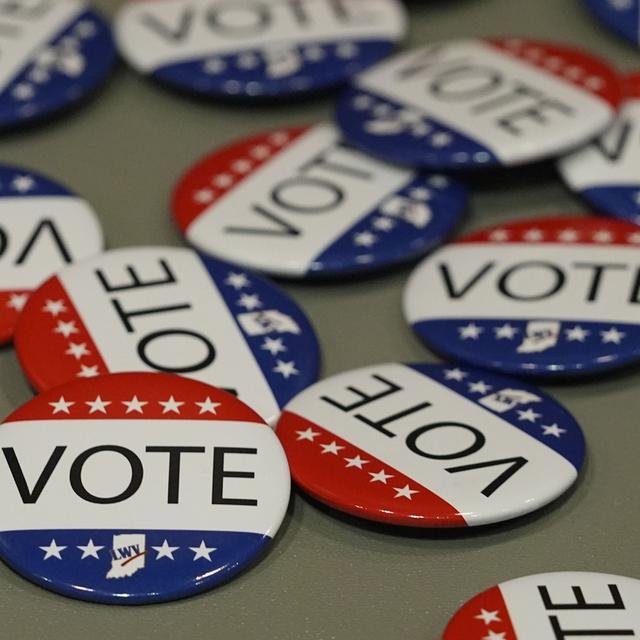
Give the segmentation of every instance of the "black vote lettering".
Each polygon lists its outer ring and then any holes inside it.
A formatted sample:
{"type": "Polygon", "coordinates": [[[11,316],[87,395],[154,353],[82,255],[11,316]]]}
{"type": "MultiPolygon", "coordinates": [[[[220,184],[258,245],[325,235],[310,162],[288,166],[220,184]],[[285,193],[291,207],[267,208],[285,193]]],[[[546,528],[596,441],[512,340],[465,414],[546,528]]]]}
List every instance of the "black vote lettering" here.
{"type": "Polygon", "coordinates": [[[346,413],[362,407],[367,404],[388,396],[404,389],[399,385],[377,374],[371,374],[371,378],[387,386],[380,391],[371,395],[363,391],[352,386],[347,386],[346,390],[358,396],[360,399],[349,405],[345,405],[334,399],[327,396],[321,396],[320,399],[338,409],[346,413]]]}
{"type": "Polygon", "coordinates": [[[607,135],[596,139],[594,143],[597,150],[606,158],[612,162],[617,162],[623,155],[628,145],[631,134],[633,130],[633,126],[630,121],[626,120],[618,123],[609,131],[607,135]]]}
{"type": "Polygon", "coordinates": [[[549,262],[537,261],[526,261],[513,266],[503,272],[498,281],[498,290],[506,297],[522,301],[536,301],[549,298],[556,294],[564,285],[566,277],[563,271],[557,266],[549,262]],[[555,281],[548,291],[535,294],[516,294],[510,288],[509,283],[511,276],[521,270],[531,268],[529,267],[537,268],[541,267],[550,271],[555,277],[555,281]]]}
{"type": "Polygon", "coordinates": [[[511,134],[516,135],[520,135],[527,132],[514,124],[520,120],[531,121],[541,125],[545,125],[549,123],[549,119],[546,114],[547,110],[551,111],[566,117],[572,116],[575,112],[569,105],[551,98],[540,98],[537,103],[526,108],[515,111],[510,114],[501,117],[496,121],[499,126],[511,134]]]}
{"type": "Polygon", "coordinates": [[[629,267],[624,264],[609,264],[582,262],[577,262],[572,265],[575,269],[580,269],[584,268],[592,270],[592,277],[586,299],[587,302],[595,302],[597,299],[604,272],[609,269],[614,270],[625,270],[629,267]]]}
{"type": "Polygon", "coordinates": [[[547,586],[539,585],[537,588],[546,610],[625,610],[626,608],[618,587],[615,583],[607,585],[612,601],[604,603],[588,603],[580,586],[572,586],[571,589],[575,598],[575,602],[569,603],[556,603],[552,602],[547,586]]]}
{"type": "Polygon", "coordinates": [[[457,102],[455,101],[467,102],[493,93],[503,82],[501,74],[490,68],[485,67],[465,65],[451,68],[440,73],[429,85],[429,92],[442,101],[457,102]]]}
{"type": "Polygon", "coordinates": [[[482,449],[486,442],[485,436],[476,428],[462,423],[452,422],[437,422],[416,429],[407,436],[406,441],[407,447],[413,452],[423,457],[436,460],[451,460],[469,456],[482,449]],[[474,438],[474,442],[467,448],[456,452],[444,454],[439,454],[429,453],[422,449],[418,445],[418,439],[426,433],[442,428],[453,428],[451,427],[464,429],[470,432],[474,438]]]}
{"type": "Polygon", "coordinates": [[[562,628],[557,616],[550,616],[549,620],[556,640],[564,640],[570,637],[588,637],[590,640],[598,636],[611,638],[616,637],[624,637],[635,636],[635,632],[630,629],[581,629],[567,630],[562,628]]]}
{"type": "Polygon", "coordinates": [[[337,206],[344,200],[345,194],[341,188],[329,181],[307,176],[296,176],[283,181],[274,187],[271,193],[271,199],[278,205],[284,209],[298,213],[324,213],[333,209],[337,206]],[[323,203],[317,204],[311,204],[309,196],[307,195],[297,201],[290,199],[286,196],[286,191],[292,187],[299,187],[305,185],[309,187],[314,186],[318,189],[328,193],[330,199],[323,203]]]}
{"type": "Polygon", "coordinates": [[[233,498],[228,498],[224,497],[223,484],[225,478],[245,478],[250,479],[255,478],[255,474],[251,472],[229,471],[225,469],[225,456],[231,454],[257,455],[257,449],[253,448],[229,447],[214,447],[213,457],[212,504],[247,506],[257,506],[258,503],[257,499],[233,498]]]}
{"type": "Polygon", "coordinates": [[[424,50],[422,50],[405,65],[396,71],[397,80],[411,80],[416,76],[429,74],[468,64],[471,60],[466,56],[451,60],[443,61],[440,57],[446,45],[433,45],[424,50]]]}
{"type": "Polygon", "coordinates": [[[141,24],[153,32],[161,38],[172,43],[180,43],[187,39],[191,32],[195,17],[195,10],[189,7],[185,7],[178,19],[178,23],[174,25],[169,25],[163,22],[155,14],[143,14],[141,17],[141,24]]]}
{"type": "Polygon", "coordinates": [[[40,496],[66,449],[66,446],[56,446],[53,451],[35,484],[33,490],[29,490],[24,474],[13,447],[3,447],[2,450],[17,489],[24,504],[36,504],[40,496]]]}
{"type": "Polygon", "coordinates": [[[267,4],[260,2],[254,0],[252,4],[244,4],[239,7],[236,0],[230,0],[225,3],[219,3],[215,6],[209,8],[206,14],[206,20],[211,30],[220,35],[234,37],[242,37],[253,36],[263,32],[270,27],[272,19],[271,9],[267,4]],[[235,25],[224,18],[226,14],[240,11],[249,12],[253,22],[247,24],[235,25]]]}
{"type": "Polygon", "coordinates": [[[186,303],[161,307],[152,307],[140,309],[133,311],[125,311],[119,301],[115,298],[110,300],[115,310],[126,329],[128,333],[133,333],[135,330],[129,319],[140,316],[152,315],[154,314],[188,310],[192,308],[191,304],[186,303]]]}
{"type": "Polygon", "coordinates": [[[145,451],[151,453],[169,453],[167,504],[175,504],[179,503],[180,478],[181,458],[182,453],[205,453],[206,449],[204,447],[182,446],[146,446],[145,451]]]}
{"type": "Polygon", "coordinates": [[[269,227],[271,228],[255,227],[225,227],[224,231],[228,233],[238,233],[260,235],[279,236],[284,237],[288,236],[295,237],[300,235],[300,229],[292,225],[285,220],[274,213],[269,211],[260,205],[254,204],[251,209],[259,215],[276,224],[279,228],[269,227]]]}
{"type": "Polygon", "coordinates": [[[395,413],[380,420],[372,420],[361,414],[355,414],[354,417],[364,423],[374,428],[388,437],[394,437],[397,435],[383,427],[385,425],[394,422],[409,415],[416,413],[425,408],[432,406],[432,403],[428,402],[422,402],[414,406],[395,413]]]}
{"type": "Polygon", "coordinates": [[[137,492],[142,482],[144,473],[142,463],[134,452],[126,448],[115,445],[103,445],[90,448],[78,455],[71,465],[69,477],[71,486],[76,495],[83,500],[96,504],[115,504],[128,499],[137,492]],[[84,465],[91,456],[103,452],[109,452],[116,453],[124,457],[130,465],[131,477],[128,485],[119,495],[102,497],[94,495],[87,490],[82,480],[82,472],[84,465]]]}
{"type": "Polygon", "coordinates": [[[354,178],[365,180],[371,180],[373,176],[370,171],[342,162],[338,162],[334,160],[330,160],[328,156],[337,152],[347,152],[349,160],[353,162],[361,161],[365,158],[361,153],[354,152],[353,148],[343,141],[338,141],[337,143],[319,153],[304,164],[299,167],[300,173],[308,173],[312,168],[325,169],[334,173],[340,176],[348,175],[354,178]]]}
{"type": "Polygon", "coordinates": [[[95,274],[105,291],[109,293],[147,287],[158,286],[177,283],[178,280],[165,259],[159,259],[158,263],[164,274],[164,278],[153,280],[145,280],[140,277],[132,265],[126,265],[125,270],[130,277],[130,281],[123,284],[111,284],[107,279],[104,271],[100,269],[95,270],[95,274]]]}
{"type": "Polygon", "coordinates": [[[8,236],[6,232],[3,227],[0,226],[0,256],[1,258],[4,254],[8,246],[8,236]]]}
{"type": "Polygon", "coordinates": [[[40,235],[48,231],[64,262],[70,263],[72,258],[66,245],[54,222],[49,219],[43,219],[38,225],[33,233],[27,240],[26,244],[20,252],[14,264],[17,265],[23,264],[34,247],[40,235]]]}
{"type": "Polygon", "coordinates": [[[450,473],[457,473],[475,470],[488,467],[509,464],[510,466],[500,475],[483,489],[481,493],[487,497],[489,497],[523,467],[529,462],[526,458],[519,456],[518,457],[495,460],[447,468],[445,470],[450,473]]]}
{"type": "Polygon", "coordinates": [[[485,102],[477,104],[471,109],[472,113],[479,115],[495,109],[500,108],[513,102],[525,98],[530,98],[539,99],[545,95],[542,92],[519,82],[515,82],[513,88],[509,88],[506,93],[496,96],[485,102]]]}
{"type": "MultiPolygon", "coordinates": [[[[139,341],[137,348],[138,355],[143,362],[151,368],[159,371],[182,374],[192,373],[206,368],[215,361],[216,351],[213,345],[206,336],[189,330],[177,329],[167,329],[150,333],[139,341]],[[170,336],[185,336],[194,338],[204,344],[206,352],[201,361],[181,366],[173,366],[152,361],[147,352],[148,346],[158,339],[167,337],[170,336]]],[[[167,351],[171,353],[172,349],[167,351]]]]}
{"type": "Polygon", "coordinates": [[[495,267],[495,262],[488,262],[465,284],[457,290],[447,263],[439,263],[438,267],[446,288],[449,298],[454,299],[459,299],[466,295],[479,281],[483,279],[488,272],[495,267]]]}
{"type": "Polygon", "coordinates": [[[639,300],[640,292],[640,267],[637,267],[629,299],[629,303],[636,304],[640,303],[640,298],[639,300]]]}

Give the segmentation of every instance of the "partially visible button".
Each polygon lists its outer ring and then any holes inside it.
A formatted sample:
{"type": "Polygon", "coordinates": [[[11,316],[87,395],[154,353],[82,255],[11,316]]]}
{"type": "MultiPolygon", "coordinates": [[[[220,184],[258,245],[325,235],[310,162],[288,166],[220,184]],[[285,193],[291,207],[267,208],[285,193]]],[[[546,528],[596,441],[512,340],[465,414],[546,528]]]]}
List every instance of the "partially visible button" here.
{"type": "Polygon", "coordinates": [[[352,515],[388,524],[418,527],[465,527],[501,522],[538,510],[563,494],[573,485],[583,464],[585,447],[583,433],[573,417],[558,403],[534,387],[520,381],[461,366],[387,363],[342,373],[311,386],[286,406],[275,430],[286,451],[293,479],[304,491],[329,506],[352,515]]]}
{"type": "Polygon", "coordinates": [[[597,19],[605,26],[619,36],[627,40],[637,46],[640,46],[640,4],[638,0],[584,0],[586,5],[597,19]]]}
{"type": "Polygon", "coordinates": [[[600,134],[613,121],[620,98],[619,78],[610,64],[582,50],[546,42],[514,38],[453,40],[401,53],[357,76],[338,101],[337,120],[347,140],[368,153],[398,164],[437,170],[521,165],[561,155],[600,134]]]}
{"type": "Polygon", "coordinates": [[[173,211],[177,223],[189,242],[200,251],[275,275],[299,278],[357,273],[380,269],[418,257],[444,240],[461,218],[467,206],[467,190],[452,178],[436,174],[425,174],[380,162],[346,145],[334,125],[322,123],[313,126],[289,128],[266,132],[234,143],[210,154],[191,168],[178,184],[173,199],[173,211]]]}
{"type": "Polygon", "coordinates": [[[443,640],[552,640],[576,637],[600,638],[635,637],[640,630],[640,581],[632,578],[601,573],[579,572],[558,572],[523,577],[504,582],[481,593],[462,606],[452,619],[444,632],[443,640]]]}

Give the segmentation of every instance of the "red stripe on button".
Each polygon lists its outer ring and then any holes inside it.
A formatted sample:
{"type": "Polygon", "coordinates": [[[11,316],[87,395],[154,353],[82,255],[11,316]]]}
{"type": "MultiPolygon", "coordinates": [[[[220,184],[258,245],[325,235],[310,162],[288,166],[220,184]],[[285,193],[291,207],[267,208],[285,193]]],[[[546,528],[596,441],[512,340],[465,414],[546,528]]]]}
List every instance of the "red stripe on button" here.
{"type": "Polygon", "coordinates": [[[289,461],[292,476],[296,483],[312,496],[337,509],[356,516],[391,524],[421,527],[465,527],[466,523],[458,510],[441,498],[397,469],[374,457],[314,423],[294,413],[284,411],[279,421],[276,432],[284,447],[289,461]]]}

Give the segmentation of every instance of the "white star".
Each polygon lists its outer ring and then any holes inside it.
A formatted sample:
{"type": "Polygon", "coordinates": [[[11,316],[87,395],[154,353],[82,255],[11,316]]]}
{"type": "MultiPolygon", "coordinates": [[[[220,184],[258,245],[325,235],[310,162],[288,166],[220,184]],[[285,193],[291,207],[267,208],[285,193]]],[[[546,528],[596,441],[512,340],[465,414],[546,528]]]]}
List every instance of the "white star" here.
{"type": "Polygon", "coordinates": [[[48,299],[45,304],[42,308],[42,311],[50,314],[55,317],[62,313],[67,311],[66,307],[63,300],[52,300],[48,299]]]}
{"type": "Polygon", "coordinates": [[[541,49],[536,47],[532,47],[527,49],[524,54],[527,58],[533,61],[539,61],[544,55],[544,51],[541,49]]]}
{"type": "Polygon", "coordinates": [[[215,415],[217,413],[216,409],[222,404],[218,403],[212,401],[208,395],[203,402],[195,402],[196,405],[200,407],[199,415],[206,413],[210,413],[215,415]]]}
{"type": "Polygon", "coordinates": [[[12,95],[16,100],[25,101],[31,100],[35,95],[35,91],[33,86],[27,83],[23,82],[15,86],[12,92],[12,95]]]}
{"type": "Polygon", "coordinates": [[[90,414],[97,412],[102,412],[100,413],[107,414],[106,407],[113,403],[110,401],[106,401],[102,400],[99,394],[94,401],[87,401],[84,403],[90,407],[90,414]]]}
{"type": "Polygon", "coordinates": [[[428,183],[432,186],[436,188],[442,189],[448,186],[450,182],[446,176],[440,175],[433,175],[428,179],[428,183]]]}
{"type": "Polygon", "coordinates": [[[379,217],[374,220],[372,225],[376,230],[381,231],[389,231],[395,227],[395,221],[390,218],[384,217],[379,217]]]}
{"type": "Polygon", "coordinates": [[[590,331],[584,329],[578,325],[577,325],[572,328],[565,330],[566,339],[570,342],[575,341],[584,342],[587,337],[590,333],[590,331]]]}
{"type": "Polygon", "coordinates": [[[640,244],[640,232],[637,232],[633,233],[628,235],[630,236],[627,236],[627,241],[633,244],[640,244]]]}
{"type": "Polygon", "coordinates": [[[599,77],[595,76],[590,76],[584,80],[584,85],[588,88],[593,91],[600,91],[604,87],[605,83],[603,79],[599,77]]]}
{"type": "Polygon", "coordinates": [[[614,9],[619,10],[626,10],[632,8],[634,0],[608,0],[614,9]]]}
{"type": "Polygon", "coordinates": [[[418,187],[420,188],[415,188],[410,191],[409,195],[413,200],[427,201],[432,198],[432,194],[431,190],[423,187],[418,187]]]}
{"type": "Polygon", "coordinates": [[[523,235],[523,239],[528,242],[538,242],[544,240],[544,234],[542,230],[533,228],[526,231],[523,235]]]}
{"type": "Polygon", "coordinates": [[[173,413],[180,414],[180,407],[185,404],[184,401],[176,401],[173,395],[166,401],[160,401],[158,402],[163,408],[162,414],[173,412],[173,413]]]}
{"type": "Polygon", "coordinates": [[[335,440],[328,444],[320,444],[320,447],[323,449],[322,454],[326,454],[329,453],[337,456],[339,451],[346,447],[338,445],[335,440]]]}
{"type": "Polygon", "coordinates": [[[496,229],[489,234],[489,240],[496,242],[503,242],[509,240],[509,232],[504,229],[496,229]]]}
{"type": "Polygon", "coordinates": [[[207,561],[211,562],[210,554],[218,549],[217,548],[211,547],[207,547],[203,539],[198,547],[189,547],[190,550],[194,552],[194,556],[193,560],[195,561],[200,558],[206,559],[207,561]]]}
{"type": "Polygon", "coordinates": [[[206,61],[203,66],[205,73],[212,75],[216,75],[222,73],[226,68],[226,63],[221,59],[217,58],[213,58],[206,61]]]}
{"type": "Polygon", "coordinates": [[[81,378],[90,378],[99,376],[100,374],[98,370],[98,365],[90,366],[85,365],[81,365],[81,369],[76,375],[81,378]]]}
{"type": "Polygon", "coordinates": [[[20,176],[16,176],[12,181],[11,185],[14,190],[20,193],[26,193],[32,190],[36,185],[35,181],[32,176],[26,175],[22,175],[20,176]]]}
{"type": "Polygon", "coordinates": [[[75,325],[75,321],[64,322],[59,320],[53,332],[63,335],[66,339],[71,335],[79,332],[75,325]]]}
{"type": "Polygon", "coordinates": [[[547,58],[544,62],[545,66],[551,70],[557,70],[561,69],[564,65],[564,60],[561,58],[556,56],[552,56],[547,58]]]}
{"type": "Polygon", "coordinates": [[[609,343],[620,344],[621,340],[627,335],[623,332],[618,331],[615,327],[613,327],[606,331],[600,331],[601,339],[603,344],[609,343]]]}
{"type": "Polygon", "coordinates": [[[245,273],[238,273],[230,272],[224,283],[232,287],[237,290],[250,286],[250,281],[245,273]]]}
{"type": "Polygon", "coordinates": [[[174,560],[173,552],[180,548],[177,546],[173,547],[169,545],[166,538],[161,546],[152,546],[153,550],[157,551],[157,555],[155,559],[158,560],[164,557],[174,560]]]}
{"type": "Polygon", "coordinates": [[[368,472],[371,478],[370,482],[382,482],[383,484],[387,484],[387,480],[396,476],[389,474],[385,473],[384,469],[383,469],[376,473],[368,472]]]}
{"type": "Polygon", "coordinates": [[[485,329],[476,325],[473,322],[463,327],[458,327],[458,330],[460,339],[465,340],[469,338],[476,340],[485,329]]]}
{"type": "Polygon", "coordinates": [[[518,420],[522,421],[523,420],[535,423],[536,419],[541,417],[541,414],[535,412],[530,408],[526,410],[518,410],[518,420]]]}
{"type": "Polygon", "coordinates": [[[390,104],[386,103],[379,103],[372,111],[373,115],[377,118],[382,118],[382,119],[390,117],[394,112],[394,108],[390,104]]]}
{"type": "Polygon", "coordinates": [[[106,547],[103,546],[95,545],[92,539],[85,545],[77,545],[77,548],[83,552],[80,560],[84,560],[85,558],[92,557],[99,559],[98,552],[106,547]]]}
{"type": "Polygon", "coordinates": [[[61,559],[61,552],[65,550],[68,546],[63,546],[57,545],[55,539],[52,539],[48,546],[39,546],[39,548],[45,552],[44,561],[51,557],[61,559]]]}
{"type": "Polygon", "coordinates": [[[222,173],[224,174],[219,174],[213,178],[212,183],[215,187],[222,188],[226,188],[232,185],[234,180],[232,176],[228,174],[222,173]]]}
{"type": "Polygon", "coordinates": [[[358,246],[369,247],[373,246],[377,241],[377,236],[369,231],[364,231],[353,234],[353,241],[354,245],[358,246]]]}
{"type": "Polygon", "coordinates": [[[60,396],[57,402],[50,402],[48,403],[53,409],[52,413],[55,414],[59,413],[63,413],[70,414],[69,408],[76,403],[72,401],[65,401],[64,396],[60,396]]]}
{"type": "Polygon", "coordinates": [[[433,147],[440,148],[448,146],[453,142],[453,137],[449,133],[443,132],[439,132],[431,136],[431,144],[433,147]]]}
{"type": "Polygon", "coordinates": [[[133,412],[137,412],[141,414],[143,413],[143,407],[149,403],[146,401],[140,401],[135,394],[130,401],[121,401],[127,407],[126,414],[133,412]]]}
{"type": "Polygon", "coordinates": [[[392,488],[397,492],[393,499],[397,498],[404,497],[412,501],[412,495],[419,492],[416,490],[410,489],[409,485],[407,484],[402,488],[394,487],[392,488]]]}
{"type": "Polygon", "coordinates": [[[195,192],[193,198],[195,202],[202,204],[207,204],[212,202],[214,198],[214,192],[210,189],[201,189],[195,192]]]}
{"type": "Polygon", "coordinates": [[[287,351],[287,347],[283,343],[283,338],[272,338],[266,337],[261,347],[262,350],[267,350],[271,355],[275,356],[279,353],[287,351]]]}
{"type": "Polygon", "coordinates": [[[356,96],[353,100],[353,105],[354,109],[360,111],[364,111],[369,109],[373,106],[374,102],[373,98],[371,96],[364,94],[356,96]]]}
{"type": "Polygon", "coordinates": [[[506,637],[506,632],[503,632],[497,633],[489,629],[488,634],[488,635],[483,637],[482,640],[506,640],[505,635],[506,637]]]}
{"type": "Polygon", "coordinates": [[[260,60],[256,54],[249,52],[237,56],[236,61],[237,68],[250,70],[256,68],[260,64],[260,60]]]}
{"type": "Polygon", "coordinates": [[[579,80],[585,74],[585,70],[578,66],[573,65],[567,67],[563,70],[563,74],[568,78],[575,81],[579,80]]]}
{"type": "Polygon", "coordinates": [[[566,433],[566,430],[561,428],[555,423],[551,425],[541,425],[541,427],[544,431],[543,436],[552,435],[556,437],[556,438],[560,438],[563,433],[566,433]]]}
{"type": "Polygon", "coordinates": [[[273,144],[277,146],[281,146],[285,144],[289,141],[289,134],[285,131],[277,131],[269,136],[269,141],[273,144]]]}
{"type": "Polygon", "coordinates": [[[593,233],[593,240],[598,243],[610,243],[613,239],[613,235],[610,231],[606,230],[600,230],[593,233]]]}
{"type": "Polygon", "coordinates": [[[308,440],[306,441],[314,442],[315,438],[321,433],[313,431],[311,426],[304,431],[296,431],[297,435],[298,433],[297,441],[308,440]]]}
{"type": "Polygon", "coordinates": [[[9,298],[6,304],[7,307],[12,308],[18,312],[22,311],[28,300],[30,294],[24,293],[19,294],[13,293],[9,298]]]}
{"type": "Polygon", "coordinates": [[[90,355],[90,352],[87,347],[85,342],[79,344],[71,342],[70,341],[68,349],[65,352],[66,355],[71,355],[77,360],[81,359],[82,357],[90,355]]]}
{"type": "Polygon", "coordinates": [[[519,329],[507,323],[500,327],[494,327],[495,337],[497,339],[513,339],[519,331],[519,329]]]}
{"type": "Polygon", "coordinates": [[[87,39],[93,37],[97,32],[96,24],[89,20],[83,20],[77,23],[74,30],[79,37],[83,39],[87,39]]]}
{"type": "Polygon", "coordinates": [[[251,311],[262,306],[262,302],[257,294],[242,294],[240,298],[237,302],[238,305],[243,307],[249,311],[251,311]]]}
{"type": "Polygon", "coordinates": [[[313,45],[305,48],[303,52],[304,57],[308,60],[314,62],[320,61],[325,58],[325,53],[322,47],[313,45]]]}
{"type": "Polygon", "coordinates": [[[414,137],[418,138],[422,138],[427,136],[431,132],[433,128],[432,126],[425,122],[417,122],[411,126],[411,133],[414,137]]]}
{"type": "Polygon", "coordinates": [[[336,56],[345,59],[349,59],[354,57],[358,54],[359,48],[353,43],[347,42],[339,44],[336,48],[336,56]]]}
{"type": "Polygon", "coordinates": [[[498,615],[499,611],[488,611],[482,608],[479,614],[473,617],[476,619],[480,619],[487,625],[493,622],[502,622],[498,615]]]}
{"type": "Polygon", "coordinates": [[[471,393],[477,393],[484,394],[489,392],[493,388],[491,385],[487,385],[484,381],[481,380],[476,382],[468,383],[469,391],[471,393]]]}
{"type": "Polygon", "coordinates": [[[299,370],[296,369],[294,361],[286,362],[279,360],[277,362],[277,366],[271,370],[282,375],[286,379],[292,376],[299,374],[299,370]]]}
{"type": "Polygon", "coordinates": [[[458,368],[453,368],[455,369],[445,370],[445,379],[450,380],[461,381],[468,376],[468,373],[464,372],[458,368]]]}
{"type": "Polygon", "coordinates": [[[251,156],[257,160],[263,160],[270,156],[271,152],[270,148],[266,145],[258,145],[251,149],[249,153],[251,156]]]}
{"type": "Polygon", "coordinates": [[[370,461],[362,459],[359,455],[354,456],[356,457],[350,458],[343,458],[347,461],[346,468],[352,467],[356,467],[362,470],[364,465],[368,464],[370,461]]]}
{"type": "Polygon", "coordinates": [[[251,170],[252,164],[248,160],[244,159],[240,159],[236,161],[231,165],[232,170],[237,173],[246,173],[251,170]]]}
{"type": "Polygon", "coordinates": [[[576,242],[579,236],[578,232],[575,229],[568,228],[561,231],[558,235],[558,239],[562,242],[576,242]]]}

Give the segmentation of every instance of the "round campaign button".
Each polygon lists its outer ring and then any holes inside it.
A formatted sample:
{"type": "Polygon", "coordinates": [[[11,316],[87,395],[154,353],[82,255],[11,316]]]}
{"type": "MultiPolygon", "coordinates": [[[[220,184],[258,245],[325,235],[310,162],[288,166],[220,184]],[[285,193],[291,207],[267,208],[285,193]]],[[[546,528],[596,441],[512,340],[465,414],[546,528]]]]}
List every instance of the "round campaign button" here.
{"type": "Polygon", "coordinates": [[[204,158],[183,177],[174,194],[173,209],[176,222],[190,243],[201,251],[272,274],[296,278],[367,271],[417,257],[442,241],[460,219],[466,207],[467,191],[451,178],[434,174],[422,174],[378,161],[346,145],[334,125],[319,124],[267,132],[235,143],[204,158]]]}
{"type": "Polygon", "coordinates": [[[86,202],[60,185],[43,176],[27,170],[0,164],[0,344],[10,341],[19,315],[26,303],[31,291],[64,265],[99,253],[103,247],[103,234],[97,216],[86,202]]]}
{"type": "Polygon", "coordinates": [[[125,373],[72,382],[38,396],[10,415],[0,427],[0,443],[4,454],[0,468],[3,517],[0,529],[0,558],[26,578],[51,590],[83,600],[124,604],[150,603],[181,598],[214,587],[253,563],[263,552],[277,532],[286,511],[290,492],[288,464],[278,439],[254,411],[233,396],[214,387],[174,375],[154,373],[125,373]]]}
{"type": "Polygon", "coordinates": [[[558,217],[518,221],[476,232],[442,248],[421,263],[412,274],[404,293],[405,316],[419,336],[435,351],[447,357],[471,364],[514,374],[559,377],[610,369],[640,360],[640,322],[638,318],[640,299],[640,268],[637,261],[640,233],[635,225],[605,218],[558,217]]]}
{"type": "Polygon", "coordinates": [[[624,100],[618,117],[614,124],[600,139],[564,158],[559,163],[559,171],[570,188],[581,195],[600,212],[640,224],[640,146],[637,142],[640,132],[640,73],[635,73],[624,77],[624,100]]]}
{"type": "Polygon", "coordinates": [[[172,247],[139,247],[114,250],[64,269],[44,283],[32,296],[20,317],[15,340],[17,353],[27,377],[37,390],[48,389],[70,380],[126,371],[160,371],[179,374],[218,386],[236,395],[269,422],[274,422],[282,407],[297,393],[316,380],[319,367],[319,349],[315,334],[305,315],[289,297],[264,280],[233,265],[200,256],[192,250],[172,247]]]}
{"type": "Polygon", "coordinates": [[[575,420],[561,405],[535,388],[519,381],[468,368],[438,365],[388,363],[355,370],[326,379],[305,390],[286,407],[275,430],[285,448],[294,481],[310,495],[332,507],[360,517],[389,524],[419,527],[467,527],[500,522],[535,511],[559,497],[575,482],[583,463],[585,446],[582,432],[575,420]]]}
{"type": "Polygon", "coordinates": [[[0,59],[0,127],[10,127],[24,122],[42,118],[78,102],[104,82],[115,61],[116,53],[108,24],[99,14],[78,0],[14,0],[0,2],[0,48],[2,52],[0,59]]]}
{"type": "Polygon", "coordinates": [[[406,33],[405,11],[400,0],[281,0],[277,2],[214,0],[128,0],[116,17],[116,38],[123,57],[138,71],[170,86],[212,97],[275,98],[332,88],[386,56],[406,33]]]}
{"type": "Polygon", "coordinates": [[[584,0],[586,5],[600,22],[618,35],[636,45],[640,47],[640,4],[639,0],[584,0]]]}
{"type": "Polygon", "coordinates": [[[636,637],[640,634],[640,581],[632,578],[600,573],[582,572],[557,572],[524,577],[507,581],[485,591],[466,603],[454,616],[444,632],[443,640],[552,640],[559,640],[577,637],[592,638],[636,637]]]}
{"type": "Polygon", "coordinates": [[[607,63],[580,50],[544,42],[516,39],[470,39],[438,43],[399,54],[359,75],[338,102],[337,118],[346,138],[364,151],[399,164],[439,169],[518,165],[551,157],[571,149],[601,133],[614,118],[620,94],[618,75],[607,63]]]}

